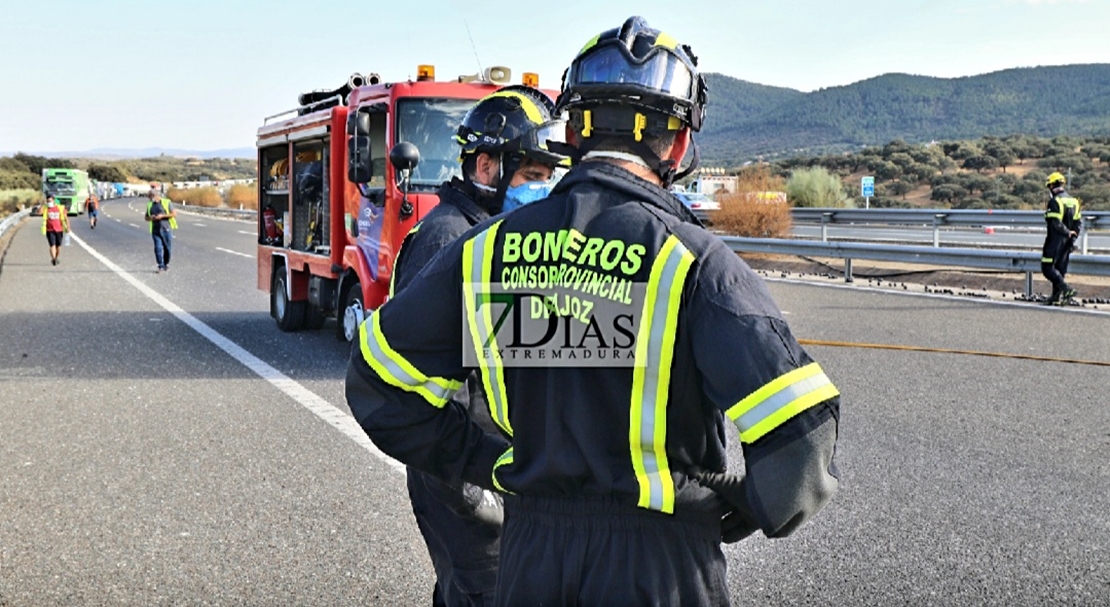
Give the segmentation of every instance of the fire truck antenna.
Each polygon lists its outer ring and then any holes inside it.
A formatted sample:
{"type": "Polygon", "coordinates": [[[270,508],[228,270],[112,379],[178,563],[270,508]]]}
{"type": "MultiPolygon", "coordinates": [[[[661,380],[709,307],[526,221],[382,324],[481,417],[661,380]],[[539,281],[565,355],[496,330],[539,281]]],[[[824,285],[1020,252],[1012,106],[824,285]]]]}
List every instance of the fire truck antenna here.
{"type": "Polygon", "coordinates": [[[478,65],[478,73],[482,73],[483,69],[477,51],[467,20],[465,18],[463,19],[468,35],[468,37],[472,46],[472,50],[474,51],[475,58],[478,65]]]}

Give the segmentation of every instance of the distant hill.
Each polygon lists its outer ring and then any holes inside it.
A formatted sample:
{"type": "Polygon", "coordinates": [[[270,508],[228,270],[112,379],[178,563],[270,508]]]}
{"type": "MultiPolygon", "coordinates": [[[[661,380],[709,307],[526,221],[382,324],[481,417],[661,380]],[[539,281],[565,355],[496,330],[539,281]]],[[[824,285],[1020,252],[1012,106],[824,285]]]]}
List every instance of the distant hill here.
{"type": "Polygon", "coordinates": [[[881,145],[896,139],[917,143],[939,140],[975,139],[987,135],[1028,134],[1049,137],[1057,135],[1095,136],[1110,135],[1110,64],[1079,65],[1012,69],[976,76],[947,79],[903,74],[887,74],[852,84],[807,93],[751,83],[720,74],[706,74],[711,97],[706,125],[697,137],[704,164],[733,166],[760,156],[769,158],[857,149],[865,145],[881,145]]]}

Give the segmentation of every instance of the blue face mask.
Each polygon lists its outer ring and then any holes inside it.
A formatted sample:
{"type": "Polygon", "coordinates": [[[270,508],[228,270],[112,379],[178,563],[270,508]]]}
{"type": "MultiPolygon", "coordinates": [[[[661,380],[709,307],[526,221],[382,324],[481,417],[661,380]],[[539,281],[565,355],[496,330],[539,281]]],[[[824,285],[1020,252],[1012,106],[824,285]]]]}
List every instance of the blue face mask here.
{"type": "Polygon", "coordinates": [[[532,181],[516,186],[507,189],[503,203],[502,212],[506,212],[542,199],[548,197],[553,187],[553,183],[549,182],[532,181]]]}

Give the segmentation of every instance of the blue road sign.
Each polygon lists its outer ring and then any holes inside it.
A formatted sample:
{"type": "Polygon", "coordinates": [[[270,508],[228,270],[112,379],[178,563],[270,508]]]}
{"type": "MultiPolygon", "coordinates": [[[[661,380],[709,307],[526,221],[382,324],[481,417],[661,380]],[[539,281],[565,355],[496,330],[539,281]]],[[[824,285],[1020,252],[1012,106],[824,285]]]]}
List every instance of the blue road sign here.
{"type": "Polygon", "coordinates": [[[869,198],[874,196],[874,176],[863,176],[861,182],[862,197],[869,198]]]}

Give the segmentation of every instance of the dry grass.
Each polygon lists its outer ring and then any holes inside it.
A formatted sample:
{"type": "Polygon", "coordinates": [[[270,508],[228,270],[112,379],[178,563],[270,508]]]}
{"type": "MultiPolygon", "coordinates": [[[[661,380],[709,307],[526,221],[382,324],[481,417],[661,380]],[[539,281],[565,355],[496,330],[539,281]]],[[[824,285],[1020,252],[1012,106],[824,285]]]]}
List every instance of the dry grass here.
{"type": "Polygon", "coordinates": [[[166,196],[171,200],[177,202],[183,202],[188,205],[192,205],[213,208],[222,206],[224,201],[216,188],[212,187],[206,187],[202,188],[191,188],[187,189],[171,188],[167,191],[166,196]]]}
{"type": "Polygon", "coordinates": [[[239,209],[245,209],[258,210],[258,193],[254,185],[233,185],[229,189],[226,195],[228,207],[239,209]]]}

